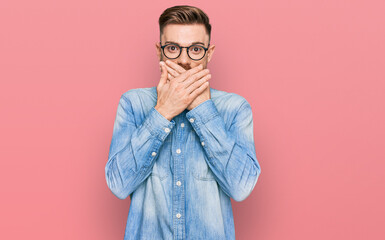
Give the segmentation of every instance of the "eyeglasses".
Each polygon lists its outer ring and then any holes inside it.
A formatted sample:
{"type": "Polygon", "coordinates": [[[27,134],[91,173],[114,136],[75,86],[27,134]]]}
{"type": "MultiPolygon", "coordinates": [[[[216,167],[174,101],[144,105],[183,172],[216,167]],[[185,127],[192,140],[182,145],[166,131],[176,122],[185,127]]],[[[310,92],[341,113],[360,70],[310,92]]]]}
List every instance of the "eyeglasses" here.
{"type": "MultiPolygon", "coordinates": [[[[171,43],[161,46],[163,53],[167,58],[171,59],[175,59],[179,57],[183,48],[187,48],[187,54],[191,59],[196,61],[202,59],[205,55],[208,49],[209,48],[202,47],[204,46],[194,44],[188,47],[182,47],[175,43],[171,43]]],[[[207,45],[210,46],[210,44],[207,45]]]]}

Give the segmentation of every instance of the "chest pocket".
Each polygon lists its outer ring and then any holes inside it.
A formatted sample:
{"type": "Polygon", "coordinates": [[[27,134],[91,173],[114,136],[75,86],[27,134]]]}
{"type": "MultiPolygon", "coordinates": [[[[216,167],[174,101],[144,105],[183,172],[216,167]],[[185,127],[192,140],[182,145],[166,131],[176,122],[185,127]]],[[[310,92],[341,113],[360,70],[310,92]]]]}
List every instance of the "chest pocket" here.
{"type": "Polygon", "coordinates": [[[191,146],[191,157],[189,156],[186,162],[190,168],[192,174],[195,179],[203,181],[215,181],[214,173],[212,171],[207,163],[208,159],[207,155],[201,144],[199,137],[194,134],[192,135],[194,135],[192,140],[193,146],[191,146]]]}
{"type": "MultiPolygon", "coordinates": [[[[215,181],[215,178],[213,173],[209,166],[205,162],[206,166],[205,167],[201,167],[203,164],[198,167],[199,166],[195,166],[192,173],[195,179],[203,181],[215,181]]],[[[196,161],[199,162],[200,162],[200,160],[196,161]]],[[[205,161],[204,159],[203,161],[205,161]]]]}

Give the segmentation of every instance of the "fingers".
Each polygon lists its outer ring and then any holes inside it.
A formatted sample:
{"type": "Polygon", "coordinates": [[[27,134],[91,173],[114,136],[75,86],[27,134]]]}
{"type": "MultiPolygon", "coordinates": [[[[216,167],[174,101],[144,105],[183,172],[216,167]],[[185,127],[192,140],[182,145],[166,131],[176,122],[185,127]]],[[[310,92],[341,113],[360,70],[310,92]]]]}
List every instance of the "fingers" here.
{"type": "Polygon", "coordinates": [[[165,64],[162,60],[159,64],[161,69],[161,75],[159,83],[159,86],[163,86],[166,83],[168,75],[167,68],[166,69],[165,64]]]}
{"type": "Polygon", "coordinates": [[[196,73],[202,70],[203,68],[203,64],[201,64],[197,66],[184,72],[177,77],[178,78],[178,82],[182,82],[186,80],[187,78],[196,73]]]}
{"type": "Polygon", "coordinates": [[[206,75],[200,79],[194,82],[190,85],[188,86],[186,90],[189,94],[193,92],[195,91],[193,90],[195,90],[203,85],[207,84],[209,79],[211,79],[211,74],[207,74],[209,75],[206,75]]]}
{"type": "Polygon", "coordinates": [[[195,82],[203,77],[207,75],[210,75],[210,77],[212,76],[208,73],[210,72],[209,69],[205,69],[201,71],[200,71],[197,73],[187,78],[183,83],[184,84],[186,88],[190,86],[193,82],[195,82]]]}
{"type": "Polygon", "coordinates": [[[204,82],[204,83],[199,86],[199,87],[194,89],[193,91],[190,95],[191,98],[194,99],[199,95],[208,87],[209,87],[209,82],[204,82]]]}
{"type": "Polygon", "coordinates": [[[178,75],[186,71],[184,68],[177,64],[169,60],[166,60],[166,66],[168,66],[168,70],[172,69],[174,71],[177,73],[179,73],[178,75]]]}
{"type": "Polygon", "coordinates": [[[166,67],[169,73],[172,77],[176,77],[180,75],[181,74],[166,64],[166,67]]]}

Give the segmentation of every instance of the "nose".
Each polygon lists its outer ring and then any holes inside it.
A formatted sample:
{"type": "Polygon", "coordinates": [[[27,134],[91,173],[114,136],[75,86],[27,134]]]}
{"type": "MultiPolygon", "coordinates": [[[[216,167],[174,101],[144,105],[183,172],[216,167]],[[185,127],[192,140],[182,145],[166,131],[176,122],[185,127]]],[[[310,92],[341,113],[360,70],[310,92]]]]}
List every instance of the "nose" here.
{"type": "Polygon", "coordinates": [[[178,63],[180,63],[182,65],[189,65],[190,63],[190,59],[187,53],[187,48],[182,48],[182,50],[180,56],[178,58],[178,63]]]}

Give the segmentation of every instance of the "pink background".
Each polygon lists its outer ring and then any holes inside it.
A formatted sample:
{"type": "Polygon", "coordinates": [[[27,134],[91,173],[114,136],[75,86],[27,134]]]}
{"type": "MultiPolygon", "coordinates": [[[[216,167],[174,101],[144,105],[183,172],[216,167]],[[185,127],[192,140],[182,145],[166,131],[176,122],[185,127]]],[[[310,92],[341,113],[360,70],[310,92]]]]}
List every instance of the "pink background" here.
{"type": "Polygon", "coordinates": [[[74,1],[3,1],[0,6],[0,50],[1,170],[0,239],[123,239],[130,199],[119,200],[107,188],[104,172],[118,101],[122,93],[133,88],[156,86],[159,80],[159,70],[154,44],[159,40],[158,17],[166,7],[181,4],[189,4],[200,7],[209,15],[212,25],[212,43],[217,47],[208,67],[212,72],[211,87],[240,94],[248,100],[253,109],[255,145],[262,172],[254,191],[244,202],[233,202],[237,239],[261,239],[265,240],[300,239],[385,239],[385,161],[385,106],[385,46],[385,4],[383,0],[360,1],[350,0],[311,1],[307,0],[239,1],[153,1],[74,1]]]}

